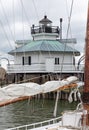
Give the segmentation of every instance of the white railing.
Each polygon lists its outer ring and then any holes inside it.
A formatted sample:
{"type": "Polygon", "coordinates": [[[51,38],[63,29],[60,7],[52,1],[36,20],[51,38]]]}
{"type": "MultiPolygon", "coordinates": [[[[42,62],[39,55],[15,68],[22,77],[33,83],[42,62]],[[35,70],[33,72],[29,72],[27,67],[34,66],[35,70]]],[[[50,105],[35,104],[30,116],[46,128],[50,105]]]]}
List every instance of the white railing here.
{"type": "Polygon", "coordinates": [[[45,67],[44,64],[39,64],[25,65],[16,65],[12,64],[14,65],[8,65],[7,68],[7,72],[10,73],[17,73],[20,72],[18,73],[22,72],[20,73],[30,72],[43,71],[45,71],[45,67]]]}
{"type": "MultiPolygon", "coordinates": [[[[11,64],[7,66],[7,72],[10,73],[23,73],[38,72],[48,72],[49,70],[45,69],[47,68],[46,64],[39,64],[25,65],[18,65],[12,64],[11,66],[11,64]]],[[[55,73],[60,72],[62,72],[60,71],[65,72],[83,72],[84,68],[84,65],[83,64],[79,66],[79,67],[78,69],[76,64],[76,66],[68,64],[64,64],[63,66],[59,65],[54,65],[49,67],[53,69],[51,70],[50,68],[50,73],[51,72],[57,72],[55,73]]]]}
{"type": "Polygon", "coordinates": [[[58,117],[56,118],[55,118],[41,122],[39,122],[31,124],[21,126],[7,129],[5,130],[23,130],[21,129],[25,130],[28,130],[36,128],[40,127],[38,128],[45,126],[57,123],[61,121],[62,117],[58,117]]]}

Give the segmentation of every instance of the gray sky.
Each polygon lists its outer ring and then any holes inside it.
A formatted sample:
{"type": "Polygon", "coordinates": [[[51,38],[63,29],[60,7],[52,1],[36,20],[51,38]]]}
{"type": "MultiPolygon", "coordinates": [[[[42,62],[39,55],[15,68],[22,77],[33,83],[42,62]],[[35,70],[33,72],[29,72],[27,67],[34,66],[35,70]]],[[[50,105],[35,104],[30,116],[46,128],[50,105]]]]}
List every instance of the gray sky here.
{"type": "MultiPolygon", "coordinates": [[[[13,49],[14,49],[15,46],[14,41],[17,40],[31,39],[30,28],[32,24],[38,25],[38,21],[42,19],[45,16],[43,15],[47,15],[49,19],[53,21],[53,25],[58,26],[60,25],[59,22],[60,17],[64,18],[63,19],[63,38],[66,38],[67,31],[68,25],[68,20],[70,12],[71,4],[72,0],[0,0],[0,52],[7,52],[13,49]]],[[[69,38],[76,38],[77,40],[77,45],[74,47],[78,50],[82,52],[84,51],[85,37],[86,26],[87,12],[88,0],[74,0],[73,8],[72,12],[71,21],[71,31],[69,31],[69,38]]]]}

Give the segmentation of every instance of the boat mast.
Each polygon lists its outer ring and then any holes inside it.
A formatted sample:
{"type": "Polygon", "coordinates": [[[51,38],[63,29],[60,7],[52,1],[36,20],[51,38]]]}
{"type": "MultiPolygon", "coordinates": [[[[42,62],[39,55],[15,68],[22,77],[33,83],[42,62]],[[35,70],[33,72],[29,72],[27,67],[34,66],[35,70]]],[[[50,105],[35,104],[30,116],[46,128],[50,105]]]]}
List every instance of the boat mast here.
{"type": "Polygon", "coordinates": [[[84,79],[85,84],[84,87],[83,100],[83,105],[85,110],[87,110],[86,122],[86,126],[87,124],[89,127],[89,0],[88,3],[88,8],[87,21],[86,34],[86,39],[85,52],[85,66],[84,79]]]}

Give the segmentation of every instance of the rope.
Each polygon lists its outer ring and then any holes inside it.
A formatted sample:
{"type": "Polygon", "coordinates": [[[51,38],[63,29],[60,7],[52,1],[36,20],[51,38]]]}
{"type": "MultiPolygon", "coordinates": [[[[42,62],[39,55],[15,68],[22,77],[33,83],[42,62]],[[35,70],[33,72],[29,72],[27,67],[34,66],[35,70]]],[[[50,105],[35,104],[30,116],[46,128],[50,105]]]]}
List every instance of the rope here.
{"type": "MultiPolygon", "coordinates": [[[[72,12],[73,8],[74,0],[72,0],[70,12],[70,15],[68,20],[69,20],[67,33],[67,38],[68,36],[69,28],[70,30],[70,34],[72,39],[72,34],[70,22],[71,20],[72,12]]],[[[73,50],[73,58],[75,58],[75,54],[73,50]]],[[[66,0],[66,4],[68,8],[67,0],[66,0]]],[[[67,15],[68,13],[69,15],[68,11],[69,12],[67,7],[67,15]]],[[[74,63],[74,65],[76,71],[76,67],[74,63]]],[[[73,43],[73,45],[74,45],[74,44],[73,43]]]]}
{"type": "Polygon", "coordinates": [[[27,20],[29,25],[31,24],[28,16],[27,15],[23,2],[23,0],[20,0],[21,5],[23,9],[23,11],[27,20]]]}
{"type": "MultiPolygon", "coordinates": [[[[70,23],[72,15],[72,12],[74,0],[72,0],[70,12],[68,21],[68,25],[67,29],[66,40],[68,37],[70,27],[70,23]]],[[[66,43],[64,43],[64,47],[63,56],[61,64],[61,68],[60,77],[62,77],[63,64],[64,62],[65,53],[64,53],[66,49],[66,43]]],[[[66,2],[67,2],[67,1],[66,0],[66,2]]],[[[67,11],[68,11],[68,10],[67,9],[67,11]]]]}
{"type": "Polygon", "coordinates": [[[32,2],[34,6],[35,11],[36,13],[37,19],[39,22],[39,17],[37,8],[35,3],[34,0],[32,0],[32,2]]]}
{"type": "Polygon", "coordinates": [[[11,29],[9,24],[5,10],[3,4],[1,0],[0,1],[0,2],[2,9],[3,12],[8,25],[11,35],[14,41],[14,37],[11,29]]]}
{"type": "Polygon", "coordinates": [[[68,101],[71,103],[73,100],[74,99],[74,101],[77,101],[77,96],[81,103],[81,100],[82,102],[81,95],[78,88],[73,90],[72,90],[70,94],[69,93],[68,101]],[[74,97],[73,96],[74,93],[74,97]]]}
{"type": "Polygon", "coordinates": [[[21,83],[30,81],[36,79],[38,79],[45,76],[50,76],[52,74],[47,74],[40,76],[36,76],[33,78],[26,79],[21,81],[15,82],[16,83],[21,83]]]}
{"type": "Polygon", "coordinates": [[[70,25],[72,14],[73,6],[74,0],[72,0],[70,12],[69,18],[68,21],[69,19],[68,23],[67,34],[66,38],[67,37],[68,38],[69,31],[70,27],[70,25]]]}
{"type": "Polygon", "coordinates": [[[55,105],[53,116],[56,117],[57,113],[57,109],[59,96],[59,91],[57,91],[57,93],[55,105]]]}
{"type": "MultiPolygon", "coordinates": [[[[72,0],[70,12],[68,24],[68,28],[67,31],[66,40],[68,38],[69,28],[70,28],[70,24],[72,13],[73,4],[74,0],[72,0]]],[[[65,53],[64,53],[66,49],[66,44],[65,42],[64,47],[63,56],[61,64],[61,67],[60,78],[62,78],[62,74],[63,66],[64,61],[65,53]]],[[[56,116],[57,111],[57,107],[59,95],[59,91],[58,90],[57,95],[55,105],[54,112],[54,116],[56,116]]],[[[76,98],[76,97],[75,96],[75,98],[76,98]]],[[[71,100],[72,100],[72,99],[71,98],[71,100]]]]}
{"type": "Polygon", "coordinates": [[[11,48],[13,48],[11,43],[10,42],[10,41],[6,32],[3,25],[1,20],[0,19],[0,24],[2,29],[3,29],[5,36],[11,48]]]}

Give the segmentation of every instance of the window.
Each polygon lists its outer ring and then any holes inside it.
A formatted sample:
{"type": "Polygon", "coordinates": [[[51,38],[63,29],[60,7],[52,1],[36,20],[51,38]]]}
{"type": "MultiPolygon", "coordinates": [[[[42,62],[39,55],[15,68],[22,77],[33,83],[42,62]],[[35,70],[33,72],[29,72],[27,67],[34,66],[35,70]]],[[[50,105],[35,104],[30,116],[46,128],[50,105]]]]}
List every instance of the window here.
{"type": "Polygon", "coordinates": [[[28,64],[31,65],[31,56],[29,56],[28,59],[28,64]]]}
{"type": "Polygon", "coordinates": [[[24,57],[22,57],[22,65],[24,65],[24,57]]]}
{"type": "Polygon", "coordinates": [[[22,65],[31,65],[31,56],[27,57],[22,57],[22,65]]]}
{"type": "Polygon", "coordinates": [[[58,65],[59,63],[59,58],[55,58],[55,64],[58,65]]]}

